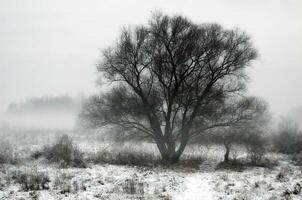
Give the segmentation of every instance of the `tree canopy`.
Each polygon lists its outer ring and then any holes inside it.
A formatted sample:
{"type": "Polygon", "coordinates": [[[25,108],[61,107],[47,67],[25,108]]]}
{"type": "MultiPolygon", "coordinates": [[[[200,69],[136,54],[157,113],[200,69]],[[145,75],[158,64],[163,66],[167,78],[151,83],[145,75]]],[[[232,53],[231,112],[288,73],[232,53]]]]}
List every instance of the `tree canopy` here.
{"type": "Polygon", "coordinates": [[[91,97],[84,107],[81,116],[85,123],[92,127],[97,127],[111,124],[119,126],[134,133],[146,135],[154,140],[164,160],[171,162],[177,162],[191,137],[215,127],[234,125],[240,121],[252,119],[259,109],[250,98],[243,97],[247,76],[246,69],[257,56],[257,52],[253,46],[250,37],[244,32],[238,29],[225,29],[221,25],[212,23],[196,24],[182,16],[169,16],[158,13],[152,16],[147,25],[137,26],[123,30],[116,44],[104,50],[101,61],[97,66],[98,71],[103,79],[103,84],[108,84],[108,91],[91,97]]]}

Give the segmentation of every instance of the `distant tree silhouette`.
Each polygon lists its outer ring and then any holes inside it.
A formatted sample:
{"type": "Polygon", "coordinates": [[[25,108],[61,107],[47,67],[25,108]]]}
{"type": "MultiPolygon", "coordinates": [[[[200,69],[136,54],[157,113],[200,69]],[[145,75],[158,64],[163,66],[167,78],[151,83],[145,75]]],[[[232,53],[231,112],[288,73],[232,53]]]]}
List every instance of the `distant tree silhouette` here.
{"type": "Polygon", "coordinates": [[[217,24],[196,24],[181,16],[168,16],[156,12],[151,18],[147,26],[137,26],[132,29],[124,29],[115,45],[103,51],[102,59],[97,68],[99,72],[104,78],[101,84],[110,83],[110,90],[99,95],[94,96],[84,105],[81,117],[85,124],[94,127],[109,125],[117,125],[136,134],[143,134],[154,139],[164,161],[174,163],[178,161],[191,137],[212,128],[224,126],[230,126],[242,119],[247,119],[249,113],[237,110],[237,103],[232,101],[238,94],[242,94],[245,88],[245,81],[247,77],[246,69],[257,56],[257,51],[253,48],[250,38],[243,32],[238,29],[228,30],[217,24]]]}
{"type": "Polygon", "coordinates": [[[80,99],[76,98],[71,98],[70,96],[64,95],[66,96],[48,96],[36,97],[30,98],[25,101],[22,103],[16,104],[18,103],[12,103],[8,106],[7,111],[7,112],[12,113],[20,113],[27,112],[32,113],[59,111],[73,111],[77,110],[80,104],[80,99]]]}
{"type": "Polygon", "coordinates": [[[273,138],[274,145],[275,147],[279,152],[289,154],[298,153],[302,151],[302,132],[299,128],[299,125],[292,119],[283,117],[280,121],[278,125],[277,135],[273,138]]]}

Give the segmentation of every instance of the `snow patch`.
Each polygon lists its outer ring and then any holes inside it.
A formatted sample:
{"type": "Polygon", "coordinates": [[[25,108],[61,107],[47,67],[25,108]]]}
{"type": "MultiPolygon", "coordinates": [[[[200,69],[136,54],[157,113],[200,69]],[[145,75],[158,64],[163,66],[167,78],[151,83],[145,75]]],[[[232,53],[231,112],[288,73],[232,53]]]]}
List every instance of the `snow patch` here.
{"type": "Polygon", "coordinates": [[[177,194],[173,199],[178,200],[201,200],[199,199],[206,200],[212,200],[213,198],[212,193],[213,195],[213,191],[210,184],[209,178],[209,174],[203,173],[205,174],[192,174],[186,177],[184,182],[185,186],[185,190],[181,194],[177,194]]]}

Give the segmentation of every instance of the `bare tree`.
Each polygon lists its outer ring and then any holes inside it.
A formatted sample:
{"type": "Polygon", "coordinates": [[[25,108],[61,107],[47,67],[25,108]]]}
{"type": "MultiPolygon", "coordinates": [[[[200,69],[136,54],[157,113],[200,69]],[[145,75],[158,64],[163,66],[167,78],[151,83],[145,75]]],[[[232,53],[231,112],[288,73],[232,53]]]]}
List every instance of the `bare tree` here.
{"type": "Polygon", "coordinates": [[[230,99],[244,91],[247,75],[245,69],[257,56],[256,50],[252,46],[250,38],[243,32],[237,29],[233,30],[225,29],[217,24],[206,24],[198,25],[181,16],[175,16],[171,17],[156,13],[150,20],[147,26],[137,26],[132,29],[124,29],[117,43],[103,52],[102,60],[97,67],[105,82],[111,84],[110,90],[98,96],[91,97],[90,101],[85,105],[81,117],[90,125],[95,127],[113,124],[134,131],[133,133],[142,134],[152,138],[155,142],[164,160],[173,163],[177,162],[191,137],[211,128],[229,125],[237,121],[244,115],[224,115],[234,108],[230,99]]]}

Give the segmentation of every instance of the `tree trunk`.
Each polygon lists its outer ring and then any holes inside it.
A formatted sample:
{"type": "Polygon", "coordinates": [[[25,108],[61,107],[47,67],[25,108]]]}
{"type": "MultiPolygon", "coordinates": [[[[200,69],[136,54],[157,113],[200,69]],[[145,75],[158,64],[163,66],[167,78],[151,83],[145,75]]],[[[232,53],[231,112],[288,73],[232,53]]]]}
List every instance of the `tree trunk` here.
{"type": "Polygon", "coordinates": [[[224,157],[224,162],[227,163],[229,162],[229,157],[230,149],[229,145],[225,145],[226,151],[224,157]]]}
{"type": "Polygon", "coordinates": [[[185,145],[183,144],[181,144],[178,150],[179,151],[175,151],[175,143],[174,141],[166,142],[167,141],[156,140],[156,143],[160,153],[163,161],[167,164],[174,164],[178,163],[180,157],[184,149],[185,145]],[[173,142],[173,145],[172,143],[173,142]]]}
{"type": "Polygon", "coordinates": [[[188,138],[185,134],[182,138],[180,145],[177,151],[172,156],[170,160],[170,163],[175,164],[173,163],[178,163],[181,156],[184,151],[189,139],[189,136],[188,138]]]}
{"type": "Polygon", "coordinates": [[[187,134],[183,134],[181,138],[180,145],[176,151],[176,146],[175,142],[172,137],[170,137],[158,136],[155,140],[156,143],[161,155],[163,161],[168,164],[175,164],[179,162],[180,157],[185,149],[186,146],[188,142],[189,138],[187,134]]]}
{"type": "Polygon", "coordinates": [[[159,151],[161,155],[163,161],[168,161],[170,156],[169,157],[169,152],[164,142],[164,141],[157,140],[155,141],[159,151]]]}
{"type": "Polygon", "coordinates": [[[164,142],[158,141],[160,142],[156,142],[157,144],[157,146],[159,150],[163,161],[167,164],[174,164],[178,162],[180,156],[177,155],[177,151],[176,153],[174,148],[173,150],[169,148],[166,147],[169,145],[164,142]]]}

